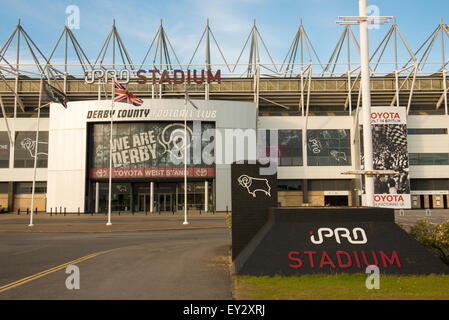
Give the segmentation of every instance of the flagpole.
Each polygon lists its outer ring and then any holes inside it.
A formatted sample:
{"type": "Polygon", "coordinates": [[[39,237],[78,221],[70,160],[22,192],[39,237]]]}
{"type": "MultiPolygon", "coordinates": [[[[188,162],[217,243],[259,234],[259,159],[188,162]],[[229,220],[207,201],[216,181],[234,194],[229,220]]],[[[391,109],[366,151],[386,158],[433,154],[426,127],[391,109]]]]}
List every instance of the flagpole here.
{"type": "Polygon", "coordinates": [[[43,79],[42,75],[41,73],[40,84],[39,98],[38,107],[37,128],[36,134],[35,147],[34,161],[33,172],[32,195],[31,204],[30,218],[30,222],[28,226],[30,227],[34,226],[33,222],[34,206],[35,194],[36,174],[37,168],[38,148],[39,134],[40,114],[42,93],[43,79]]]}
{"type": "Polygon", "coordinates": [[[114,81],[112,81],[112,85],[111,90],[112,88],[111,97],[111,110],[110,108],[111,114],[110,130],[109,161],[109,171],[108,202],[108,222],[105,224],[108,226],[112,225],[111,221],[112,201],[112,197],[111,199],[112,193],[112,146],[113,140],[112,136],[113,130],[113,117],[114,95],[114,86],[115,78],[114,76],[114,81]]]}

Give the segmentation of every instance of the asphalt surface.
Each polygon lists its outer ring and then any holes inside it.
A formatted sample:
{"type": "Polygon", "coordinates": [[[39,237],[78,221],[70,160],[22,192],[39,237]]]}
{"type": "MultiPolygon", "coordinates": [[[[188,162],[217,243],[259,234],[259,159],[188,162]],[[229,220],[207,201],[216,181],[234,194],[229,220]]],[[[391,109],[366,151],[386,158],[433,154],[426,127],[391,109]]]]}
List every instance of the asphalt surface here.
{"type": "Polygon", "coordinates": [[[0,288],[8,284],[90,254],[108,250],[112,250],[76,264],[80,271],[80,290],[67,290],[65,283],[70,275],[65,273],[65,268],[7,290],[0,293],[0,299],[203,299],[232,299],[232,291],[230,269],[230,251],[231,243],[230,230],[225,228],[138,232],[120,233],[0,233],[0,288]]]}

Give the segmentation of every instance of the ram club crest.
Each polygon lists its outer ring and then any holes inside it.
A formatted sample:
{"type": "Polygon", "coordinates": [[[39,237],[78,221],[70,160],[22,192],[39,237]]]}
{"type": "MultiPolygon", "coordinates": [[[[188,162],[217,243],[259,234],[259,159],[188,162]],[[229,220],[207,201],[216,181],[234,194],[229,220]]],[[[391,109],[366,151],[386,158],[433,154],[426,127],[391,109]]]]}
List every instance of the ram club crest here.
{"type": "Polygon", "coordinates": [[[267,179],[251,177],[247,175],[241,175],[237,180],[240,186],[246,189],[250,195],[251,194],[255,199],[256,195],[256,192],[261,192],[270,197],[271,197],[271,188],[267,179]]]}

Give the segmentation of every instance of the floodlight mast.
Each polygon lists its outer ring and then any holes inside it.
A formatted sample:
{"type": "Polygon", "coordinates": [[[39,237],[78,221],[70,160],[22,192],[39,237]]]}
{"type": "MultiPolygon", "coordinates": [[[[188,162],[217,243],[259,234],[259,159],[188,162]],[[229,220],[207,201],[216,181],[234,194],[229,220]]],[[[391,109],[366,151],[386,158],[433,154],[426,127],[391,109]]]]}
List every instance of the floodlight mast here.
{"type": "MultiPolygon", "coordinates": [[[[383,24],[389,21],[391,17],[367,17],[367,0],[359,0],[359,17],[339,17],[340,21],[336,22],[343,25],[350,25],[359,24],[360,28],[360,45],[361,67],[362,106],[363,112],[362,116],[363,132],[364,162],[364,170],[371,171],[373,170],[373,154],[372,137],[370,117],[371,113],[371,97],[370,86],[369,63],[368,29],[368,23],[373,24],[383,24]]],[[[364,206],[370,207],[374,207],[374,181],[372,175],[366,175],[365,180],[365,189],[366,193],[364,201],[364,206]]]]}

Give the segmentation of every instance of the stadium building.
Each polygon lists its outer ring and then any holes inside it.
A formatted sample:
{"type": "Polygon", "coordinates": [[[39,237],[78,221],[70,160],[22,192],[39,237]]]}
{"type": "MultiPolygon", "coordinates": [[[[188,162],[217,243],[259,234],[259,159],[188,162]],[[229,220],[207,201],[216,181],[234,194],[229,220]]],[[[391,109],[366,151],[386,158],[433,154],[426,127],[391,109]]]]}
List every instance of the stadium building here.
{"type": "MultiPolygon", "coordinates": [[[[191,138],[188,143],[193,151],[189,156],[187,193],[189,210],[216,211],[232,210],[230,162],[250,158],[251,143],[245,142],[243,159],[234,144],[232,157],[227,158],[227,133],[235,143],[250,131],[257,132],[258,155],[265,157],[276,151],[279,198],[280,206],[361,206],[363,190],[362,177],[356,173],[363,165],[358,114],[361,109],[360,74],[357,58],[357,45],[350,26],[346,26],[327,64],[321,62],[302,23],[297,31],[282,63],[274,63],[255,23],[235,64],[228,64],[208,23],[189,64],[179,62],[161,23],[141,65],[134,64],[114,23],[95,61],[87,56],[71,30],[64,27],[52,51],[44,54],[19,22],[0,50],[0,100],[2,111],[0,122],[0,205],[10,211],[27,210],[31,204],[32,182],[36,173],[35,206],[40,211],[107,212],[110,153],[109,148],[111,117],[113,113],[112,182],[112,211],[132,212],[181,211],[184,203],[183,164],[177,161],[184,156],[178,145],[180,134],[187,131],[191,138]],[[112,102],[112,83],[113,77],[143,103],[112,102]],[[68,99],[67,107],[53,102],[43,91],[43,81],[62,92],[68,99]],[[214,141],[214,157],[219,153],[227,161],[213,162],[194,156],[208,149],[210,141],[214,141]],[[215,47],[223,62],[215,64],[211,62],[211,47],[215,47]],[[24,53],[31,55],[33,63],[25,63],[24,53]],[[62,50],[64,63],[54,58],[62,50]],[[199,47],[205,47],[205,56],[199,57],[199,47]],[[265,137],[265,144],[261,148],[259,134],[265,137]],[[217,145],[217,133],[224,139],[217,145]],[[195,60],[202,59],[202,64],[192,65],[195,60]],[[259,62],[264,54],[268,63],[259,62]],[[153,57],[153,63],[146,62],[147,57],[153,57]]],[[[415,52],[410,47],[394,22],[381,42],[371,50],[371,89],[374,160],[375,169],[397,171],[395,176],[376,176],[375,192],[381,202],[389,201],[401,208],[447,208],[449,191],[448,87],[444,49],[448,28],[442,21],[415,52]],[[404,63],[384,54],[403,46],[411,58],[404,63]],[[429,53],[442,43],[440,64],[428,62],[429,53]]]]}

